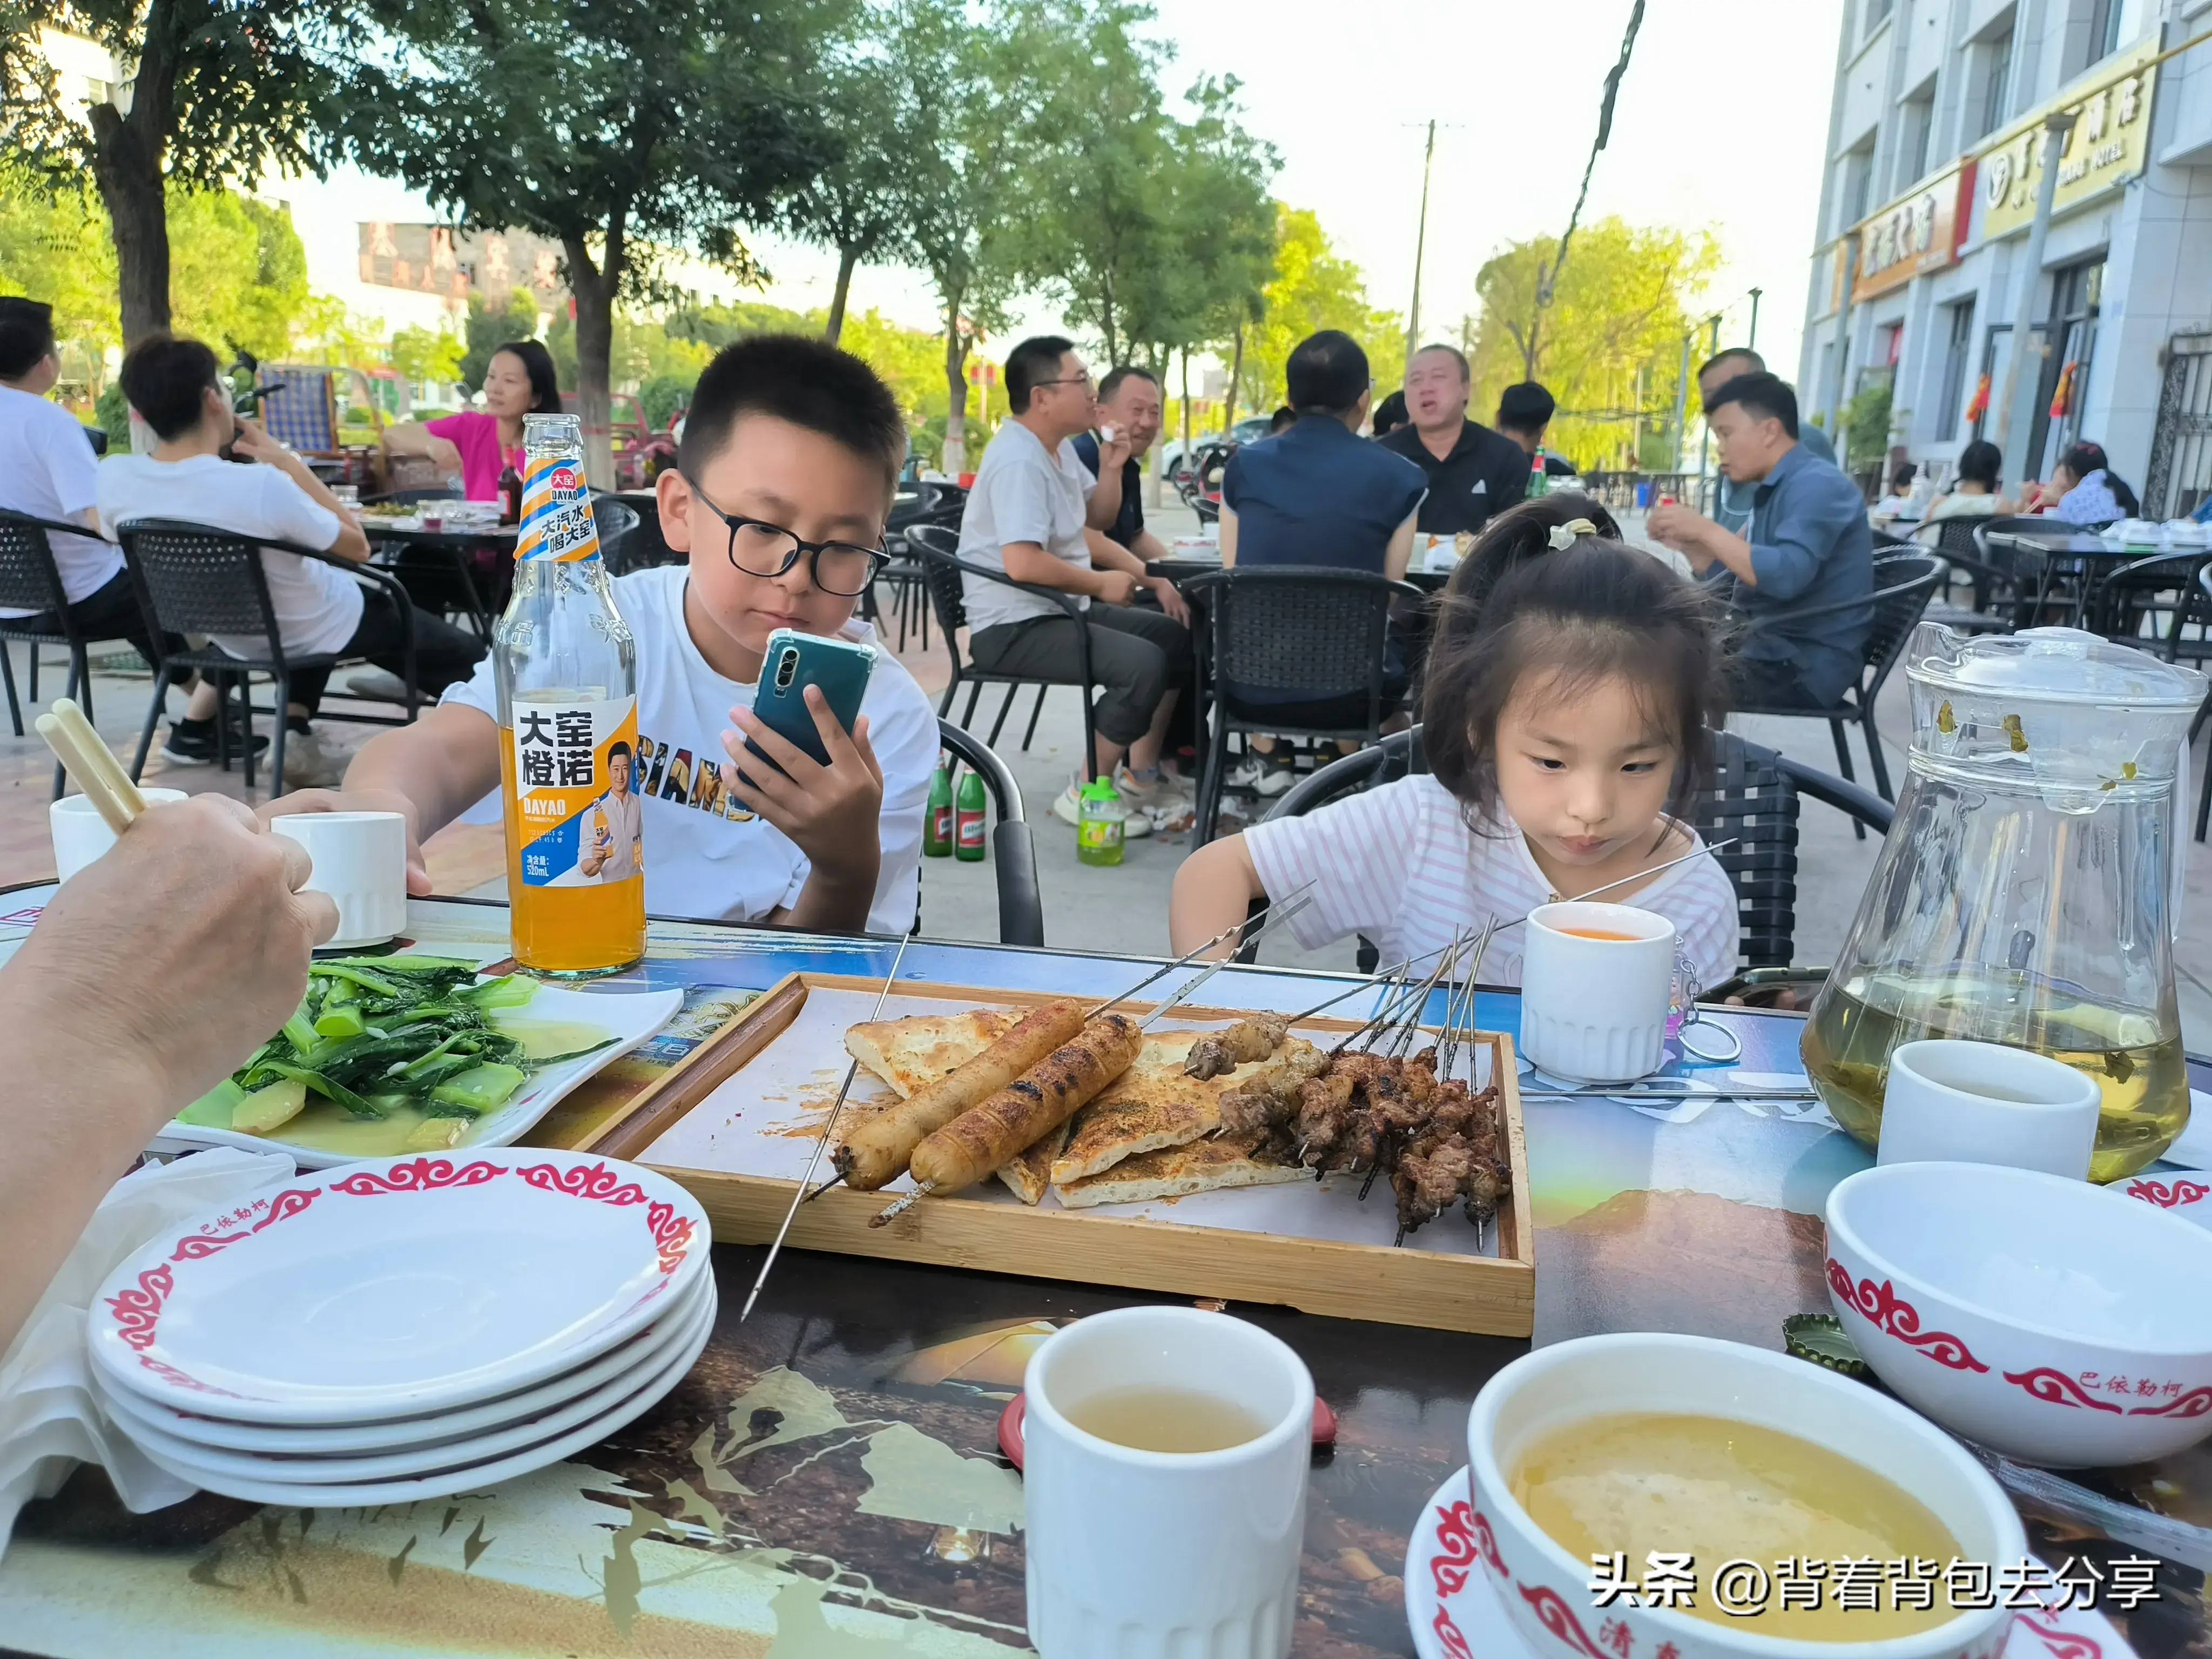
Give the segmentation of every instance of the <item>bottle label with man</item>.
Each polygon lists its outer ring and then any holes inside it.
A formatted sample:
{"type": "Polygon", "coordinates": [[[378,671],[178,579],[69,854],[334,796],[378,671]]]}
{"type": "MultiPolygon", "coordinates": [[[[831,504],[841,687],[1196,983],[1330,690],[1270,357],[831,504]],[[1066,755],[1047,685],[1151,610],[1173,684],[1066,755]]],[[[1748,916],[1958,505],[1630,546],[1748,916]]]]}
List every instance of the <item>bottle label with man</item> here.
{"type": "Polygon", "coordinates": [[[513,748],[508,757],[522,881],[529,887],[574,887],[640,880],[642,877],[641,797],[633,785],[638,724],[634,697],[589,699],[556,693],[541,700],[517,697],[514,704],[513,748]]]}

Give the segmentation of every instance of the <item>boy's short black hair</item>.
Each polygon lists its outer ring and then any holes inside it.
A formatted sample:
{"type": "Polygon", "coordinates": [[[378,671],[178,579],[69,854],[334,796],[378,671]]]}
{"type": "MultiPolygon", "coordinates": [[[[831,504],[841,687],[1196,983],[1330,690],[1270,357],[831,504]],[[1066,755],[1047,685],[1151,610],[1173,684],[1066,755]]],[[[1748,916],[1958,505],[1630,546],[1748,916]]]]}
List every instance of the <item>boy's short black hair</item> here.
{"type": "Polygon", "coordinates": [[[678,468],[692,479],[727,443],[738,418],[747,414],[766,415],[819,434],[884,468],[887,489],[894,485],[906,457],[906,427],[897,402],[884,382],[862,360],[818,338],[784,334],[761,334],[741,338],[720,350],[702,374],[695,389],[679,448],[678,468]]]}
{"type": "Polygon", "coordinates": [[[23,297],[0,297],[0,380],[15,380],[24,377],[56,348],[50,304],[23,297]]]}
{"type": "Polygon", "coordinates": [[[1496,417],[1499,428],[1534,433],[1547,426],[1555,413],[1556,403],[1553,395],[1540,383],[1530,380],[1510,386],[1501,393],[1496,417]]]}
{"type": "Polygon", "coordinates": [[[1773,418],[1779,420],[1786,434],[1794,441],[1799,437],[1799,416],[1796,393],[1787,383],[1770,373],[1759,372],[1735,377],[1724,385],[1705,407],[1708,418],[1724,405],[1735,403],[1755,419],[1773,418]]]}
{"type": "Polygon", "coordinates": [[[157,333],[141,340],[125,356],[118,380],[127,402],[160,439],[173,441],[190,431],[201,420],[205,391],[222,386],[219,361],[211,348],[196,338],[157,333]]]}
{"type": "Polygon", "coordinates": [[[1016,345],[1006,357],[1004,371],[1010,411],[1017,415],[1027,412],[1033,388],[1058,378],[1061,359],[1075,348],[1072,341],[1062,337],[1043,336],[1028,337],[1016,345]]]}
{"type": "Polygon", "coordinates": [[[1370,385],[1370,362],[1363,349],[1347,334],[1337,330],[1323,330],[1308,337],[1291,350],[1285,366],[1287,402],[1301,414],[1325,414],[1341,416],[1356,406],[1370,385]]]}

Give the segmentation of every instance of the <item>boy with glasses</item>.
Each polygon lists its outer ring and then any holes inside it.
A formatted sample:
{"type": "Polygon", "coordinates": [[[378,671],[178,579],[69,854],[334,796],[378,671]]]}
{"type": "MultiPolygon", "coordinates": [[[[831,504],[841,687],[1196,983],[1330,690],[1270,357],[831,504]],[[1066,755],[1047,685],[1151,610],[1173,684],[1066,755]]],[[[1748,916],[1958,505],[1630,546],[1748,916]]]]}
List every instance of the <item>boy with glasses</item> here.
{"type": "MultiPolygon", "coordinates": [[[[888,387],[860,360],[815,339],[758,335],[726,348],[700,378],[674,469],[656,481],[662,535],[689,564],[637,570],[614,582],[617,605],[637,639],[639,742],[607,839],[611,860],[642,843],[648,913],[903,933],[915,920],[924,803],[939,751],[936,718],[918,685],[887,650],[878,654],[858,720],[848,733],[813,689],[805,696],[830,762],[820,765],[754,718],[750,709],[769,635],[779,628],[874,644],[873,630],[853,614],[880,564],[883,529],[905,451],[904,422],[888,387]],[[736,766],[749,737],[782,769],[736,766]]],[[[386,732],[362,747],[337,794],[284,796],[267,810],[400,810],[410,821],[410,890],[429,890],[418,843],[498,786],[497,693],[489,663],[414,726],[386,732]]]]}

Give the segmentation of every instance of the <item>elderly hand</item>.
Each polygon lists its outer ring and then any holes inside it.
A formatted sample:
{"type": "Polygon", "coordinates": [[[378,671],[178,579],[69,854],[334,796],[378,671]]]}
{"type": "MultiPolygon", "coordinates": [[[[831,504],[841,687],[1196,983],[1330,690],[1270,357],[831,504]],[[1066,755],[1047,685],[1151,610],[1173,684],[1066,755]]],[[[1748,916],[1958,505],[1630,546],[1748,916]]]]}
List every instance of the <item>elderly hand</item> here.
{"type": "Polygon", "coordinates": [[[151,806],[109,852],[63,885],[6,969],[11,999],[43,1007],[42,1023],[91,1065],[118,1066],[142,1091],[131,1097],[147,1134],[230,1073],[295,1011],[304,992],[312,950],[337,930],[337,908],[326,895],[299,891],[310,872],[310,857],[300,843],[270,834],[244,805],[219,796],[151,806]]]}
{"type": "Polygon", "coordinates": [[[1191,615],[1188,603],[1171,580],[1164,577],[1144,578],[1144,583],[1152,592],[1164,615],[1188,628],[1191,624],[1191,615]]]}

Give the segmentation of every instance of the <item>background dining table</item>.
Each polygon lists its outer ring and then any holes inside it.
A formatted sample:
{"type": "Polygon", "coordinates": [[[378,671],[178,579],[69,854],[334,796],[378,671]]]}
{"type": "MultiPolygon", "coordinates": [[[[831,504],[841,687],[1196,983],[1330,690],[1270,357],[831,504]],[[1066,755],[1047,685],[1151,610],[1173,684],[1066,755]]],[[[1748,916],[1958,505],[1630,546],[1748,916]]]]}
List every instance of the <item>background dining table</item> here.
{"type": "MultiPolygon", "coordinates": [[[[0,1651],[60,1656],[520,1655],[996,1655],[1025,1649],[1020,1480],[998,1449],[995,1427],[1036,1346],[1060,1325],[1100,1310],[1164,1297],[994,1273],[787,1250],[751,1321],[737,1320],[762,1249],[729,1243],[714,1249],[723,1313],[691,1375],[653,1409],[586,1454],[491,1490],[373,1510],[282,1510],[204,1494],[145,1516],[125,1513],[99,1474],[82,1470],[52,1499],[27,1507],[0,1568],[0,1651]]],[[[1531,1098],[1524,1104],[1537,1266],[1536,1343],[1620,1329],[1694,1332],[1778,1348],[1786,1315],[1827,1309],[1820,1209],[1830,1187],[1870,1160],[1802,1090],[1797,1016],[1725,1009],[1710,1015],[1743,1041],[1739,1062],[1667,1073],[1711,1085],[1686,1099],[1531,1098]]],[[[1430,1494],[1463,1462],[1466,1412],[1486,1378],[1529,1346],[1517,1340],[1352,1322],[1239,1303],[1230,1310],[1279,1334],[1304,1358],[1341,1431],[1313,1468],[1294,1652],[1309,1659],[1413,1653],[1403,1598],[1409,1539],[1430,1494]]],[[[2153,1468],[2049,1474],[1998,1465],[2045,1559],[2157,1555],[2157,1597],[2114,1618],[2142,1659],[2212,1654],[2202,1589],[2212,1557],[2212,1456],[2201,1449],[2153,1468]]],[[[654,922],[643,965],[599,989],[681,988],[685,1006],[659,1034],[560,1103],[529,1139],[557,1146],[590,1132],[787,972],[884,975],[897,942],[698,923],[654,922]]],[[[1112,996],[1142,976],[1144,963],[1097,953],[914,940],[900,979],[1112,996]]],[[[502,906],[421,899],[397,948],[501,958],[507,947],[502,906]]],[[[1301,971],[1232,967],[1211,983],[1207,1002],[1295,1011],[1345,981],[1301,971]]],[[[27,934],[51,888],[0,893],[0,957],[27,934]]],[[[1504,991],[1476,998],[1478,1024],[1516,1030],[1518,999],[1504,991]]]]}
{"type": "Polygon", "coordinates": [[[418,521],[366,518],[362,524],[376,557],[398,577],[417,605],[434,613],[460,613],[480,636],[489,637],[489,627],[504,608],[511,585],[516,525],[445,523],[436,529],[424,528],[418,521]]]}

